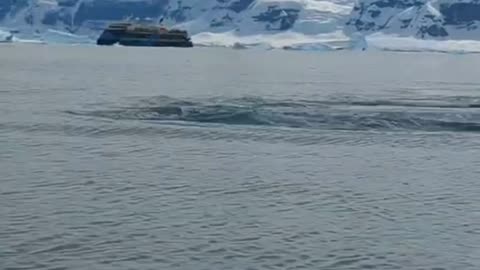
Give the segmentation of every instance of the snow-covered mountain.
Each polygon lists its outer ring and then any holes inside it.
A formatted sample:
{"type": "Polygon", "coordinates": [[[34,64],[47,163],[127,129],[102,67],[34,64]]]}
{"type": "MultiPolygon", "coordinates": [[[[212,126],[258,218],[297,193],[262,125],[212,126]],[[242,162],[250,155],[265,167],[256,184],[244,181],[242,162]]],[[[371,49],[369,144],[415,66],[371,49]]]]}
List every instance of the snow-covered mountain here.
{"type": "Polygon", "coordinates": [[[348,39],[353,36],[366,36],[379,32],[390,35],[414,37],[420,39],[473,39],[480,40],[480,0],[248,0],[0,0],[0,28],[18,30],[21,37],[81,42],[85,40],[93,41],[108,22],[122,20],[134,20],[155,22],[162,18],[167,26],[176,26],[190,31],[195,41],[207,44],[213,44],[220,39],[230,45],[243,41],[250,43],[264,43],[267,38],[267,43],[282,47],[292,45],[297,41],[303,43],[334,42],[348,39]]]}
{"type": "Polygon", "coordinates": [[[386,33],[392,33],[404,36],[412,36],[424,39],[480,39],[480,0],[361,0],[355,4],[353,11],[347,24],[347,31],[352,32],[361,32],[366,34],[380,31],[386,33]]]}
{"type": "Polygon", "coordinates": [[[78,34],[87,34],[101,30],[109,21],[128,20],[145,20],[156,21],[164,17],[166,25],[174,25],[185,28],[194,34],[202,32],[211,32],[215,33],[233,31],[240,35],[248,35],[262,33],[274,33],[288,30],[305,34],[317,34],[342,30],[354,3],[350,0],[327,0],[323,1],[313,0],[148,0],[1,0],[0,5],[0,24],[5,27],[20,28],[23,32],[40,33],[48,29],[53,29],[78,34]]]}

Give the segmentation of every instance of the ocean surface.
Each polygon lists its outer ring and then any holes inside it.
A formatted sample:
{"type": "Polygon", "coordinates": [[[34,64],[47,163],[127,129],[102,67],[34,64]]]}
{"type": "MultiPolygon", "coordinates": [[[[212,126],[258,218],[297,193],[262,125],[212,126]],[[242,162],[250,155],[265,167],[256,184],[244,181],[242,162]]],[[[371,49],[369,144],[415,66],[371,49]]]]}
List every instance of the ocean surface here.
{"type": "Polygon", "coordinates": [[[363,52],[324,53],[196,48],[184,49],[60,46],[0,45],[0,269],[180,269],[184,270],[239,269],[354,269],[479,270],[480,264],[480,55],[464,55],[363,52]]]}

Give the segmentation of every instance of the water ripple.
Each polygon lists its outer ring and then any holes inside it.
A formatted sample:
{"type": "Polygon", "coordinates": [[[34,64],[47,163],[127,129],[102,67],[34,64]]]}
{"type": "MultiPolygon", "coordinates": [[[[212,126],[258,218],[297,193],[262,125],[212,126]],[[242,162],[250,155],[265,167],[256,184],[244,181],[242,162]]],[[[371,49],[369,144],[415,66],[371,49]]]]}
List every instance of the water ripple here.
{"type": "Polygon", "coordinates": [[[371,130],[394,131],[408,130],[425,131],[453,131],[476,132],[480,131],[480,102],[475,98],[469,98],[463,97],[424,101],[420,100],[354,100],[347,98],[340,100],[309,101],[303,100],[267,100],[253,97],[234,99],[184,100],[173,99],[168,97],[159,97],[137,105],[122,108],[88,111],[65,111],[71,115],[99,117],[117,120],[133,120],[167,122],[175,121],[189,123],[212,123],[232,125],[249,125],[330,130],[371,130]]]}

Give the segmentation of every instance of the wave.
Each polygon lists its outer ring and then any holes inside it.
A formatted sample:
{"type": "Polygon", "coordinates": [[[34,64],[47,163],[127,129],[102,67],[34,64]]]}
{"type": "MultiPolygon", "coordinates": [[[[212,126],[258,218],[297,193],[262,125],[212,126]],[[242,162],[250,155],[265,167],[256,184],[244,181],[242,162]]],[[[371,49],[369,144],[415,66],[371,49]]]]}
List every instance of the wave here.
{"type": "Polygon", "coordinates": [[[320,101],[304,100],[269,100],[249,97],[234,99],[182,100],[162,96],[146,100],[141,100],[137,105],[112,109],[88,111],[67,111],[67,113],[75,115],[106,118],[117,120],[140,120],[144,121],[197,123],[235,125],[245,125],[334,130],[408,130],[431,131],[461,131],[476,132],[480,131],[480,104],[477,100],[467,97],[454,97],[437,100],[364,100],[348,98],[324,100],[320,101]]]}

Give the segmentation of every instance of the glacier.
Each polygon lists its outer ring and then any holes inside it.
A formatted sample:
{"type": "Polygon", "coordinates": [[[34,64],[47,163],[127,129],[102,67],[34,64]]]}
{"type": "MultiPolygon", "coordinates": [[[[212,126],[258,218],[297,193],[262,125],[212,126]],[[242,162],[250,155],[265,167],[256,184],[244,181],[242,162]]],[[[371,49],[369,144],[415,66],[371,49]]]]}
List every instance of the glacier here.
{"type": "Polygon", "coordinates": [[[480,3],[476,0],[177,0],[1,0],[0,5],[0,28],[6,33],[11,30],[17,31],[15,41],[37,41],[41,43],[93,44],[99,33],[110,21],[126,20],[156,23],[163,17],[165,26],[184,28],[191,33],[193,42],[200,46],[217,46],[237,48],[253,48],[328,51],[333,51],[342,49],[416,51],[457,52],[478,52],[480,47],[480,3]]]}

